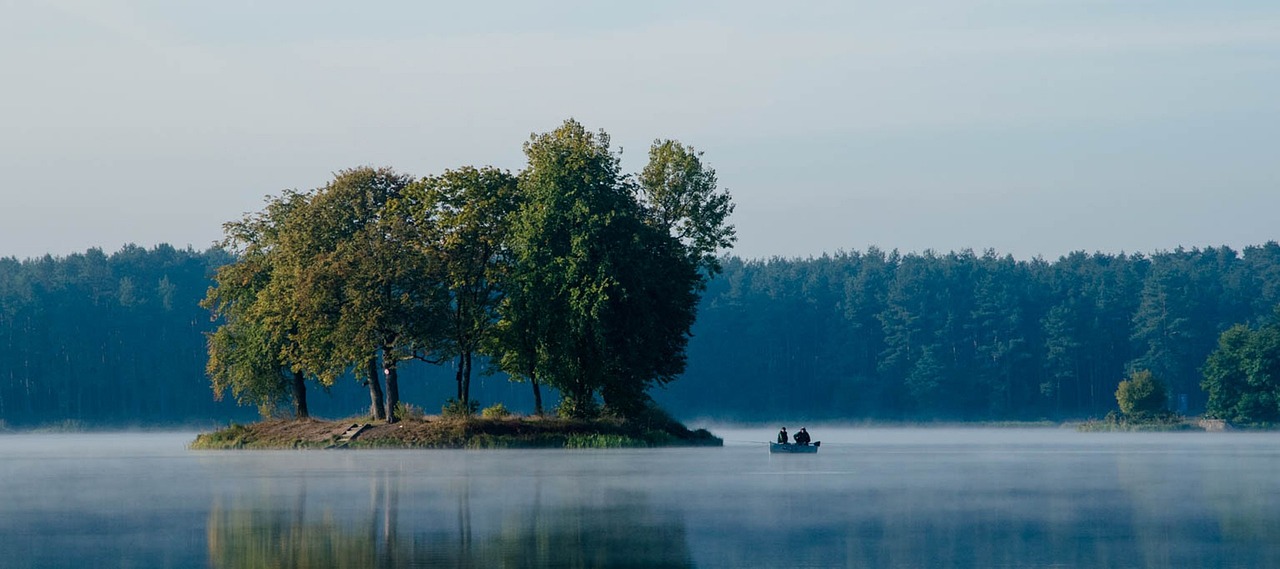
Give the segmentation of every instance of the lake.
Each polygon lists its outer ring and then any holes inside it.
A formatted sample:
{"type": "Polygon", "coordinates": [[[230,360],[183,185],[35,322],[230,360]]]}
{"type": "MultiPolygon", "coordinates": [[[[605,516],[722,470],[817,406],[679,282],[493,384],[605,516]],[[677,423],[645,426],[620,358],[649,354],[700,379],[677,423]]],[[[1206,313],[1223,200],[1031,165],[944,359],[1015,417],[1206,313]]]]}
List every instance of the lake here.
{"type": "Polygon", "coordinates": [[[766,444],[776,430],[711,428],[726,440],[725,448],[636,450],[362,451],[188,451],[194,433],[0,434],[0,567],[739,567],[1032,568],[1171,567],[1238,568],[1280,567],[1280,433],[1083,434],[1061,429],[856,429],[809,426],[815,440],[824,441],[817,455],[769,455],[766,444]]]}

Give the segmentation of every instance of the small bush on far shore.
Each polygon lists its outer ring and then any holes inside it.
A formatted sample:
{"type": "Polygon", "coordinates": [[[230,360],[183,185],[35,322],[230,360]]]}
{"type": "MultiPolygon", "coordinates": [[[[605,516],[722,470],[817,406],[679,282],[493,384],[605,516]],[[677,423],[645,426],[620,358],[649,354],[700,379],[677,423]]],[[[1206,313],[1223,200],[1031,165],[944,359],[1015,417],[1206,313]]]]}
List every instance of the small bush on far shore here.
{"type": "Polygon", "coordinates": [[[199,434],[191,445],[191,449],[233,449],[244,448],[246,440],[249,434],[249,429],[245,426],[233,422],[227,428],[209,433],[199,434]]]}
{"type": "Polygon", "coordinates": [[[408,403],[402,401],[397,403],[395,409],[395,414],[398,419],[406,419],[421,420],[425,418],[424,410],[421,407],[408,403]]]}
{"type": "Polygon", "coordinates": [[[1090,420],[1080,424],[1076,430],[1083,432],[1097,432],[1172,431],[1199,430],[1199,427],[1187,421],[1185,417],[1172,412],[1138,413],[1125,414],[1112,411],[1103,420],[1090,420]]]}
{"type": "Polygon", "coordinates": [[[485,408],[481,413],[481,417],[487,419],[506,419],[512,415],[511,411],[502,403],[495,403],[495,404],[485,408]]]}
{"type": "Polygon", "coordinates": [[[479,408],[479,402],[474,400],[464,403],[455,399],[451,398],[442,406],[442,416],[452,418],[468,418],[474,416],[477,412],[479,408]]]}

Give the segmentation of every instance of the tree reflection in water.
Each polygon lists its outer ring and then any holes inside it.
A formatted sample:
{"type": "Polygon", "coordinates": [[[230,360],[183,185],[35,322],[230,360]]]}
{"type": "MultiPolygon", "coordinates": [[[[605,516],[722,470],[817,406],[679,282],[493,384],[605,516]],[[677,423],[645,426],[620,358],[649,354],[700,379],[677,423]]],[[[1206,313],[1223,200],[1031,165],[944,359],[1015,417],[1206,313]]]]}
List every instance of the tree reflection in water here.
{"type": "Polygon", "coordinates": [[[222,568],[409,567],[693,567],[683,519],[674,511],[660,511],[648,505],[646,495],[622,492],[598,500],[572,499],[545,506],[538,491],[534,503],[516,508],[478,512],[502,516],[497,531],[477,532],[474,538],[470,480],[462,481],[456,495],[456,528],[444,529],[433,521],[414,519],[427,513],[400,507],[400,478],[382,473],[373,478],[368,511],[358,516],[335,513],[333,507],[308,512],[306,481],[297,484],[292,508],[284,510],[253,505],[260,500],[245,496],[228,506],[216,501],[211,507],[207,527],[210,566],[222,568]]]}

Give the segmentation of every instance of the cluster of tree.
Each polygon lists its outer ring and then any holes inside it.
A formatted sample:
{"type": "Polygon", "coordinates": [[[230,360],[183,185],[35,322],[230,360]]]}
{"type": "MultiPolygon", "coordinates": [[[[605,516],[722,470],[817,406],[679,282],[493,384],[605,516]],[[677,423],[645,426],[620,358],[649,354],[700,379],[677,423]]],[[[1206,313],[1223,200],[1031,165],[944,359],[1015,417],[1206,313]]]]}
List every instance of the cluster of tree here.
{"type": "Polygon", "coordinates": [[[552,132],[533,135],[524,146],[528,167],[517,175],[496,169],[465,167],[416,180],[388,169],[358,168],[341,172],[323,188],[305,192],[289,191],[270,199],[263,210],[226,225],[225,246],[237,259],[219,270],[203,304],[223,320],[210,337],[207,369],[218,396],[229,389],[238,401],[270,408],[289,398],[300,417],[307,415],[306,382],[327,386],[352,373],[369,387],[372,416],[394,422],[400,409],[398,369],[405,361],[456,362],[456,396],[450,404],[468,410],[473,362],[477,355],[532,386],[537,412],[542,413],[541,383],[560,393],[560,412],[574,417],[595,414],[597,397],[613,411],[626,416],[647,407],[649,387],[666,384],[685,370],[685,349],[701,292],[719,267],[717,251],[732,244],[733,228],[725,223],[733,205],[695,149],[664,139],[652,146],[646,168],[637,176],[625,174],[605,132],[592,133],[571,119],[552,132]]]}
{"type": "Polygon", "coordinates": [[[1072,253],[1053,262],[1037,259],[1022,261],[988,252],[900,254],[874,248],[807,259],[726,260],[722,276],[710,282],[689,347],[688,380],[673,384],[657,398],[676,415],[748,420],[763,417],[984,420],[1098,417],[1115,408],[1117,386],[1132,370],[1148,370],[1169,388],[1171,410],[1196,413],[1204,409],[1207,394],[1200,389],[1201,369],[1221,333],[1236,323],[1260,323],[1280,301],[1280,246],[1273,242],[1238,252],[1226,247],[1169,251],[1146,255],[1072,253]]]}
{"type": "Polygon", "coordinates": [[[231,261],[230,255],[218,250],[199,252],[162,245],[150,250],[130,245],[109,256],[98,248],[60,258],[46,257],[21,261],[10,258],[0,259],[0,423],[14,426],[72,421],[90,424],[140,424],[161,420],[170,422],[235,414],[233,408],[213,402],[198,372],[205,361],[204,333],[212,329],[208,313],[197,306],[215,268],[231,261]]]}
{"type": "Polygon", "coordinates": [[[1210,356],[1204,367],[1202,386],[1209,396],[1205,415],[1238,424],[1275,424],[1280,421],[1280,306],[1272,319],[1255,327],[1244,324],[1235,325],[1220,336],[1217,348],[1210,356]]]}

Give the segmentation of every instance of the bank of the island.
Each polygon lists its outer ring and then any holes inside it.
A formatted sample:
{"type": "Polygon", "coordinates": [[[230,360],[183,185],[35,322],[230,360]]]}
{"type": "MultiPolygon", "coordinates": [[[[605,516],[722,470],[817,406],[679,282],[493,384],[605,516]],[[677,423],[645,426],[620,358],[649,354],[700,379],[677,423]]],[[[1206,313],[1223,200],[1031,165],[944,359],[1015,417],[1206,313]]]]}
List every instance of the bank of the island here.
{"type": "Polygon", "coordinates": [[[373,422],[366,418],[339,420],[269,420],[243,425],[234,423],[214,432],[199,434],[189,447],[193,449],[280,449],[387,448],[455,449],[543,448],[591,448],[723,446],[723,440],[704,429],[692,430],[676,421],[654,421],[646,422],[605,419],[584,420],[534,416],[498,418],[428,416],[403,419],[394,423],[373,422]]]}

